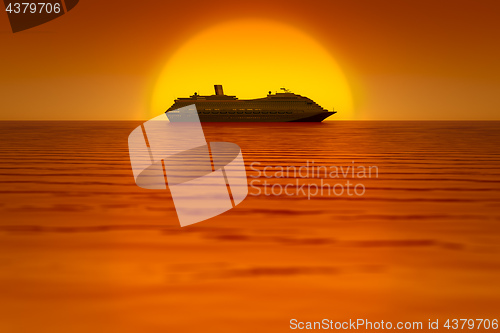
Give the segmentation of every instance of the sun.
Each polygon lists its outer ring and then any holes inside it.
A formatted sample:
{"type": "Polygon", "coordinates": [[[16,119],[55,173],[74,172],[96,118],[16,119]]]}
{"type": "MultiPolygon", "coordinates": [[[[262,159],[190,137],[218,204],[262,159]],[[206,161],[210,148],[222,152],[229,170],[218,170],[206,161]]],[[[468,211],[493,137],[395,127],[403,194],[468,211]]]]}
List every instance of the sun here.
{"type": "Polygon", "coordinates": [[[268,20],[246,19],[226,22],[208,28],[185,42],[168,60],[161,72],[153,90],[151,116],[160,114],[173,104],[175,98],[189,96],[196,92],[202,95],[213,95],[213,84],[222,84],[225,94],[245,99],[266,97],[268,91],[277,92],[283,87],[297,94],[311,98],[328,111],[334,109],[339,112],[331,119],[352,119],[353,105],[349,85],[340,67],[330,53],[311,37],[294,27],[278,22],[268,20]]]}

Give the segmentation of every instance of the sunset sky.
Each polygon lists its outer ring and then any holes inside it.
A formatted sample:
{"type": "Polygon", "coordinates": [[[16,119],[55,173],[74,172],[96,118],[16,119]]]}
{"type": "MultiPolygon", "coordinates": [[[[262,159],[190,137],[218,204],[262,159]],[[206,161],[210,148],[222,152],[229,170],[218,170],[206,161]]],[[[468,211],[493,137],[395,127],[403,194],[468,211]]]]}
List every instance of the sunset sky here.
{"type": "Polygon", "coordinates": [[[182,82],[183,88],[212,95],[213,84],[224,84],[225,92],[242,97],[263,97],[270,90],[279,90],[278,82],[297,88],[292,91],[313,98],[325,108],[339,109],[339,119],[368,120],[500,120],[500,1],[494,1],[301,1],[292,0],[262,1],[168,1],[82,0],[72,11],[44,25],[15,34],[11,32],[6,13],[0,14],[1,63],[0,82],[0,120],[124,120],[147,119],[158,113],[163,102],[166,110],[172,103],[176,93],[173,88],[158,82],[170,82],[169,73],[185,73],[189,80],[182,82]],[[236,43],[247,46],[255,55],[244,61],[248,68],[264,69],[268,76],[260,75],[260,80],[242,78],[236,88],[208,77],[216,68],[195,69],[203,57],[221,59],[226,66],[220,72],[236,70],[246,76],[240,56],[231,63],[227,51],[236,43]],[[282,64],[294,63],[300,68],[273,72],[272,60],[268,61],[269,69],[261,66],[266,59],[283,60],[282,64]],[[306,41],[288,49],[273,46],[272,37],[285,34],[287,46],[295,40],[306,41]],[[307,68],[318,59],[324,59],[315,64],[321,68],[332,66],[322,74],[307,68]],[[331,97],[325,92],[316,98],[307,89],[317,90],[321,88],[332,89],[331,97]],[[199,52],[190,58],[180,51],[199,48],[199,52]],[[162,88],[166,90],[164,101],[154,97],[162,88]],[[247,22],[247,30],[238,32],[239,22],[247,22]],[[269,36],[256,46],[260,36],[269,36]],[[224,33],[217,38],[213,32],[224,33]],[[347,110],[342,116],[342,106],[347,110]]]}

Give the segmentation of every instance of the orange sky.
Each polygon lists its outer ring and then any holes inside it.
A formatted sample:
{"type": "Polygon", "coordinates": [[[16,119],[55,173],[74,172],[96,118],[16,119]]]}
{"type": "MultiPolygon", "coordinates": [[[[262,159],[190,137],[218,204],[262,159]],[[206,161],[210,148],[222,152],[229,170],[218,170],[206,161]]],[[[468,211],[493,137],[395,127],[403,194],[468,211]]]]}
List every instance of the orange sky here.
{"type": "Polygon", "coordinates": [[[351,119],[383,119],[422,120],[449,119],[500,120],[500,42],[499,1],[369,1],[270,1],[255,0],[246,2],[230,1],[168,1],[84,0],[69,13],[44,25],[16,34],[11,33],[5,12],[0,15],[1,62],[0,83],[0,119],[146,119],[150,108],[152,91],[160,71],[170,57],[187,39],[220,22],[242,18],[257,18],[268,19],[294,26],[315,39],[327,49],[342,67],[352,89],[355,113],[351,119]]]}

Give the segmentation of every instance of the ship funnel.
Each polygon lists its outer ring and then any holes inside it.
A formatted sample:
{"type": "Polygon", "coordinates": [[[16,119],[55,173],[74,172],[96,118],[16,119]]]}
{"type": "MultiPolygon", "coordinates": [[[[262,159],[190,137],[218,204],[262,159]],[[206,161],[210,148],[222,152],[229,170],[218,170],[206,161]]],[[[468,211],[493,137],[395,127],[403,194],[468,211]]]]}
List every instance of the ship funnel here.
{"type": "Polygon", "coordinates": [[[215,91],[215,95],[224,95],[222,85],[214,85],[215,91]]]}

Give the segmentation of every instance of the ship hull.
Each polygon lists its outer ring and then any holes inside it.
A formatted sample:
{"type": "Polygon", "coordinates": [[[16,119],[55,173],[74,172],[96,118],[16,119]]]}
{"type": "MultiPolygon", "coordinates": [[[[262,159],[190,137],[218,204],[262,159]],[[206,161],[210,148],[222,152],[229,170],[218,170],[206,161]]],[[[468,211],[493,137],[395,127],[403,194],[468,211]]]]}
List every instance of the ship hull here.
{"type": "Polygon", "coordinates": [[[335,113],[333,112],[329,112],[293,114],[280,114],[276,113],[275,115],[271,114],[229,114],[207,115],[200,112],[198,114],[198,118],[191,114],[182,114],[166,112],[168,119],[172,122],[190,122],[194,121],[207,122],[320,122],[335,113]]]}

